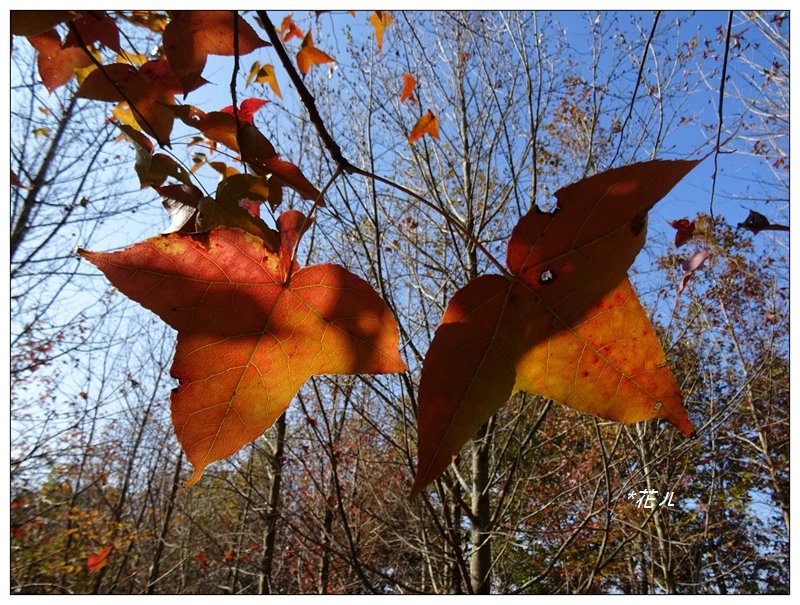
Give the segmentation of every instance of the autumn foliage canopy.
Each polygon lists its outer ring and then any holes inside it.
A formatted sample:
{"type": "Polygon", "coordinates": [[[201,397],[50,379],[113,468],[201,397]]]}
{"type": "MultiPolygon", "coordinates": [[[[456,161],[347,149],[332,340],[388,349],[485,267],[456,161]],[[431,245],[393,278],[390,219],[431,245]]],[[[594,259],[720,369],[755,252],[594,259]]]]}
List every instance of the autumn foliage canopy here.
{"type": "MultiPolygon", "coordinates": [[[[163,55],[145,58],[125,51],[115,21],[100,11],[13,12],[12,33],[26,36],[39,54],[39,76],[51,91],[78,77],[80,96],[109,104],[109,114],[135,149],[138,180],[160,192],[172,222],[168,231],[114,253],[78,251],[126,295],[154,312],[179,333],[171,374],[179,381],[171,396],[173,428],[194,470],[187,484],[196,483],[209,463],[228,457],[263,434],[287,408],[303,384],[313,375],[398,373],[406,370],[397,323],[387,305],[364,279],[333,263],[301,267],[295,258],[302,235],[312,224],[326,187],[312,183],[298,165],[282,157],[253,121],[264,99],[233,99],[231,106],[209,112],[183,102],[186,95],[206,85],[203,74],[209,55],[242,57],[265,47],[295,48],[293,61],[282,64],[297,88],[312,69],[336,62],[288,17],[276,29],[259,11],[260,30],[234,11],[173,11],[162,21],[134,12],[127,17],[131,23],[163,34],[163,55]],[[194,180],[193,172],[168,154],[176,122],[192,129],[208,148],[224,147],[237,164],[213,163],[221,178],[214,195],[206,195],[194,180]],[[286,187],[308,203],[304,212],[283,209],[286,187]],[[55,26],[65,23],[70,33],[62,39],[55,26]]],[[[453,295],[425,358],[418,390],[418,470],[412,493],[420,492],[444,471],[475,431],[517,391],[537,393],[586,413],[621,423],[664,418],[688,436],[693,428],[655,332],[626,275],[644,243],[648,213],[698,162],[653,160],[600,173],[559,190],[557,210],[544,212],[534,207],[518,221],[508,240],[506,264],[498,274],[481,275],[453,295]]],[[[425,135],[438,138],[443,125],[430,109],[420,107],[414,75],[407,72],[398,84],[398,100],[419,108],[419,116],[402,145],[419,145],[425,135]]],[[[247,80],[268,84],[279,101],[282,97],[273,65],[254,61],[247,80]]],[[[389,13],[377,11],[370,17],[379,54],[393,20],[389,13]]],[[[315,127],[325,129],[314,107],[309,107],[315,127]]],[[[108,552],[90,564],[99,570],[108,552]]]]}

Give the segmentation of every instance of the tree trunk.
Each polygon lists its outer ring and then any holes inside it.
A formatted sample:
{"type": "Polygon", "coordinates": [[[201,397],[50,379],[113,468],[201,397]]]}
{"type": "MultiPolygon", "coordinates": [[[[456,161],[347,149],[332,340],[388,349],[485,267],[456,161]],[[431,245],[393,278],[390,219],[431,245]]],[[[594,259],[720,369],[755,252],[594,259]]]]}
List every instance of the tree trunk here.
{"type": "Polygon", "coordinates": [[[182,449],[179,453],[173,476],[172,485],[167,507],[157,542],[152,564],[149,571],[147,586],[147,595],[154,594],[154,590],[155,584],[159,578],[160,566],[167,534],[169,530],[171,518],[174,508],[177,492],[180,485],[180,477],[182,469],[183,455],[182,449]]]}
{"type": "Polygon", "coordinates": [[[472,549],[470,559],[470,578],[471,586],[473,594],[489,594],[491,587],[491,520],[489,494],[487,489],[489,480],[489,453],[491,438],[491,419],[480,427],[473,440],[473,454],[472,458],[473,474],[471,512],[471,541],[472,549]]]}
{"type": "Polygon", "coordinates": [[[276,529],[280,496],[281,483],[286,427],[285,414],[280,416],[275,425],[276,429],[276,442],[273,460],[273,474],[269,497],[269,508],[267,521],[264,534],[264,552],[261,563],[261,572],[259,576],[258,594],[272,594],[272,577],[276,536],[276,529]]]}

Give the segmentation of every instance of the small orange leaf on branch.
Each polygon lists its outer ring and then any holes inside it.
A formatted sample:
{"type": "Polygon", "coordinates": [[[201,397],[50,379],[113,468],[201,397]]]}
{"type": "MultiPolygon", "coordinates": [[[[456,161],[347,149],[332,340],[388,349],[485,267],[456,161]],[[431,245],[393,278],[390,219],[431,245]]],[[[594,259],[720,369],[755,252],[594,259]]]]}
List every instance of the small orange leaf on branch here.
{"type": "Polygon", "coordinates": [[[312,66],[315,65],[335,62],[335,60],[324,52],[318,49],[314,45],[312,35],[310,31],[304,38],[296,57],[298,68],[302,75],[306,75],[312,66]]]}
{"type": "Polygon", "coordinates": [[[410,73],[402,73],[403,83],[403,88],[401,92],[400,103],[402,103],[407,100],[410,100],[413,104],[417,103],[414,93],[417,82],[415,78],[410,73]]]}
{"type": "Polygon", "coordinates": [[[395,22],[393,18],[387,11],[376,10],[369,16],[369,23],[374,27],[377,44],[380,52],[382,53],[383,37],[385,29],[395,22]]]}
{"type": "Polygon", "coordinates": [[[254,79],[258,83],[262,84],[267,83],[279,99],[283,97],[280,90],[273,65],[269,64],[265,64],[263,65],[256,61],[251,68],[247,81],[248,86],[254,79]]]}
{"type": "Polygon", "coordinates": [[[278,32],[281,37],[282,42],[286,43],[295,37],[302,40],[304,38],[304,34],[294,22],[291,14],[288,15],[282,20],[280,28],[278,32]]]}
{"type": "Polygon", "coordinates": [[[437,117],[436,117],[429,108],[426,113],[426,114],[420,117],[410,132],[408,139],[409,144],[413,143],[425,134],[429,135],[436,138],[439,138],[439,126],[437,117]]]}

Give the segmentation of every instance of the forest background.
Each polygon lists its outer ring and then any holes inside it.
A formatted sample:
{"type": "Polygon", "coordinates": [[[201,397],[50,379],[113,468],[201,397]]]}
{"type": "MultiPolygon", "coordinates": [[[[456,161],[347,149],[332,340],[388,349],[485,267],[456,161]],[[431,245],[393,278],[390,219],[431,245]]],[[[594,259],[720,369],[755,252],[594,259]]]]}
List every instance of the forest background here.
{"type": "MultiPolygon", "coordinates": [[[[182,489],[190,469],[174,436],[168,409],[175,331],[116,291],[74,249],[113,250],[159,233],[171,223],[157,193],[137,180],[134,151],[107,118],[114,105],[78,98],[75,80],[48,93],[41,81],[34,51],[23,36],[12,38],[10,112],[11,215],[10,220],[10,584],[12,593],[742,593],[787,593],[789,585],[789,236],[789,12],[393,12],[379,47],[370,12],[296,13],[292,22],[336,62],[313,66],[304,79],[332,136],[352,163],[410,189],[430,205],[385,182],[344,174],[332,184],[298,255],[303,264],[333,261],[368,280],[388,303],[400,324],[402,356],[409,368],[403,375],[314,377],[274,428],[230,459],[210,465],[199,485],[182,489]],[[534,204],[548,208],[557,189],[602,170],[650,159],[696,159],[711,153],[650,215],[647,245],[632,269],[632,280],[661,337],[698,433],[688,440],[663,422],[622,425],[598,420],[537,396],[518,394],[485,425],[443,477],[416,498],[408,499],[415,468],[415,396],[422,359],[452,293],[491,266],[473,241],[501,259],[513,224],[534,204]],[[438,117],[439,134],[408,142],[410,129],[429,110],[438,117]],[[417,80],[412,99],[401,99],[404,72],[417,80]],[[682,219],[692,228],[677,231],[668,223],[682,219]]],[[[336,169],[272,47],[243,56],[235,78],[239,97],[268,99],[253,122],[320,189],[336,169]],[[275,79],[253,76],[253,63],[274,65],[275,79]]],[[[170,153],[210,192],[220,176],[210,162],[232,160],[176,125],[170,153]]],[[[212,83],[189,94],[186,101],[209,112],[231,104],[232,57],[210,57],[203,76],[212,83]]],[[[134,50],[146,56],[159,45],[159,33],[116,19],[134,50]]],[[[310,204],[288,190],[281,207],[308,211],[310,204]]],[[[285,48],[294,57],[302,39],[288,37],[285,48]]],[[[243,14],[264,38],[253,13],[243,14]]]]}

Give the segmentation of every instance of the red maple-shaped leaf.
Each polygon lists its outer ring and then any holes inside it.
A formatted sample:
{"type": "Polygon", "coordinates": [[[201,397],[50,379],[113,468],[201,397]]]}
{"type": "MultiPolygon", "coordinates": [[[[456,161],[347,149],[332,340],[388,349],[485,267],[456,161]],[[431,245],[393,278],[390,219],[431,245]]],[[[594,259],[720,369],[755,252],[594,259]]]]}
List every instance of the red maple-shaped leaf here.
{"type": "Polygon", "coordinates": [[[184,92],[188,93],[201,75],[209,54],[231,56],[238,52],[240,56],[246,55],[257,49],[268,45],[241,16],[231,11],[184,10],[170,12],[171,19],[163,34],[163,45],[168,61],[184,88],[184,92]],[[238,34],[238,44],[234,44],[234,31],[238,34]],[[236,25],[234,30],[234,17],[236,25]]]}
{"type": "Polygon", "coordinates": [[[324,264],[300,268],[293,259],[298,240],[311,221],[295,210],[279,216],[280,248],[273,252],[262,240],[238,229],[221,228],[200,234],[176,233],[155,237],[118,252],[102,253],[79,250],[79,254],[100,268],[116,288],[155,313],[179,332],[171,373],[180,383],[171,395],[172,417],[177,437],[195,470],[186,485],[198,482],[207,464],[227,457],[260,436],[280,416],[309,376],[320,374],[393,373],[406,369],[398,353],[398,328],[390,311],[369,284],[338,265],[324,264]]]}
{"type": "Polygon", "coordinates": [[[90,572],[95,573],[99,571],[108,564],[108,557],[113,548],[113,545],[108,545],[96,553],[90,555],[87,559],[87,567],[90,572]]]}
{"type": "Polygon", "coordinates": [[[425,134],[429,135],[436,138],[439,138],[439,126],[437,117],[436,117],[429,108],[426,113],[426,114],[420,117],[411,131],[408,137],[408,143],[413,143],[425,134]]]}
{"type": "Polygon", "coordinates": [[[628,279],[627,270],[644,243],[647,211],[696,165],[697,161],[652,161],[611,170],[580,181],[557,192],[558,210],[552,214],[533,209],[515,226],[508,247],[507,265],[511,276],[484,275],[470,282],[452,297],[424,361],[418,399],[418,471],[412,493],[417,493],[442,473],[468,439],[514,393],[521,390],[542,395],[586,413],[622,423],[664,417],[687,435],[693,431],[674,377],[667,366],[660,342],[628,279]]]}
{"type": "Polygon", "coordinates": [[[62,48],[62,41],[56,29],[50,29],[39,34],[28,36],[29,43],[37,50],[37,65],[40,77],[46,88],[50,92],[67,83],[73,76],[76,69],[86,67],[92,64],[90,57],[83,48],[77,47],[62,48]]]}
{"type": "Polygon", "coordinates": [[[327,54],[314,46],[313,37],[310,30],[304,38],[299,51],[296,56],[296,60],[298,68],[302,75],[306,75],[312,66],[315,65],[335,62],[335,60],[327,54]]]}

